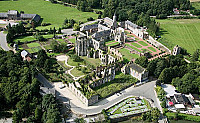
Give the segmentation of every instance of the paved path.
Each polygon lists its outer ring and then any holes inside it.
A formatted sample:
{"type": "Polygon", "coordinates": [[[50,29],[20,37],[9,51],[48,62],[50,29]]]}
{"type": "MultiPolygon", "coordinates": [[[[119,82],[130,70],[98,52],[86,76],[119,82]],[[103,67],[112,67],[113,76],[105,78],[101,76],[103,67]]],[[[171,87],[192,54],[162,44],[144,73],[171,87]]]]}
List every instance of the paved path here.
{"type": "MultiPolygon", "coordinates": [[[[78,76],[80,77],[75,77],[75,76],[71,74],[71,71],[77,66],[72,66],[67,63],[69,56],[64,55],[60,55],[55,58],[59,61],[65,61],[65,64],[69,67],[70,67],[72,68],[64,72],[70,74],[73,78],[74,80],[78,80],[86,75],[78,76]]],[[[85,67],[87,66],[81,65],[79,66],[83,66],[85,67]]]]}
{"type": "Polygon", "coordinates": [[[4,31],[1,31],[0,34],[0,44],[3,50],[4,48],[5,51],[9,51],[10,49],[7,44],[6,36],[7,35],[2,32],[4,31]]]}
{"type": "Polygon", "coordinates": [[[123,91],[121,91],[122,94],[118,96],[116,94],[100,101],[92,106],[85,106],[74,94],[66,87],[62,89],[58,88],[61,83],[54,83],[54,85],[50,84],[40,73],[37,77],[39,81],[49,88],[55,88],[55,89],[57,92],[57,94],[56,94],[61,101],[65,104],[69,105],[69,101],[70,102],[71,110],[76,113],[80,114],[91,115],[100,113],[103,110],[101,109],[106,109],[110,107],[128,97],[133,96],[142,96],[147,98],[148,99],[152,99],[153,101],[154,106],[159,108],[161,111],[161,108],[157,100],[154,89],[155,83],[155,81],[150,82],[142,85],[138,87],[134,87],[132,86],[128,88],[123,91]]]}

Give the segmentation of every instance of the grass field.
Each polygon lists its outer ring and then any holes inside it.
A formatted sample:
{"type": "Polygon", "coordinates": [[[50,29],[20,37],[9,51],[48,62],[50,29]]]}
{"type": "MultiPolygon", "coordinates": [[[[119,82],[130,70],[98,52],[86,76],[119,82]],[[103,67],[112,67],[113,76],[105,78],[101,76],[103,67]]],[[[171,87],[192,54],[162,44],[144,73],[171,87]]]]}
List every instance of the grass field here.
{"type": "Polygon", "coordinates": [[[99,66],[101,63],[100,59],[99,58],[95,59],[93,58],[89,58],[85,56],[83,57],[82,55],[81,58],[85,60],[88,64],[93,65],[95,67],[99,66]]]}
{"type": "Polygon", "coordinates": [[[124,44],[127,46],[139,52],[143,52],[142,51],[128,44],[124,44]]]}
{"type": "Polygon", "coordinates": [[[65,18],[77,20],[75,21],[85,21],[88,19],[86,18],[92,17],[96,19],[98,15],[94,13],[90,12],[82,12],[76,9],[77,8],[68,7],[58,4],[53,4],[50,2],[43,0],[18,0],[16,1],[0,1],[0,12],[6,12],[9,10],[14,10],[23,11],[27,14],[37,14],[41,16],[44,19],[43,22],[47,22],[52,24],[51,27],[60,27],[63,23],[65,18]]]}
{"type": "Polygon", "coordinates": [[[37,39],[34,38],[34,36],[19,36],[21,37],[16,37],[18,38],[14,39],[14,42],[20,41],[21,42],[29,42],[37,39]]]}
{"type": "Polygon", "coordinates": [[[72,70],[71,69],[71,74],[75,76],[76,77],[78,77],[84,75],[84,73],[83,72],[78,70],[75,68],[72,70]]]}
{"type": "Polygon", "coordinates": [[[41,45],[38,43],[30,43],[26,45],[30,48],[35,47],[39,47],[41,45]]]}
{"type": "Polygon", "coordinates": [[[139,41],[138,43],[144,46],[148,46],[148,44],[143,41],[139,41]]]}
{"type": "Polygon", "coordinates": [[[118,42],[114,42],[116,43],[112,43],[105,46],[111,46],[118,45],[120,43],[118,42]]]}
{"type": "Polygon", "coordinates": [[[69,41],[75,44],[76,39],[74,38],[70,39],[69,40],[69,41]]]}
{"type": "Polygon", "coordinates": [[[148,47],[148,49],[154,52],[156,52],[156,49],[152,47],[148,47]]]}
{"type": "Polygon", "coordinates": [[[130,44],[138,48],[142,48],[142,46],[136,43],[132,43],[130,44]]]}
{"type": "Polygon", "coordinates": [[[122,54],[124,58],[128,59],[129,61],[133,58],[139,58],[139,55],[135,54],[131,54],[129,50],[124,48],[119,50],[122,54]]]}
{"type": "Polygon", "coordinates": [[[193,53],[196,49],[200,48],[200,39],[199,41],[200,33],[200,20],[198,19],[179,19],[175,20],[171,19],[167,19],[163,20],[155,20],[160,23],[161,30],[160,31],[161,39],[159,39],[159,41],[169,48],[172,49],[175,45],[179,44],[178,45],[186,49],[189,53],[193,53]]]}
{"type": "Polygon", "coordinates": [[[137,79],[132,77],[131,75],[125,75],[122,73],[117,72],[115,78],[115,79],[100,86],[93,89],[101,96],[99,97],[103,98],[120,90],[125,87],[137,82],[137,79]]]}

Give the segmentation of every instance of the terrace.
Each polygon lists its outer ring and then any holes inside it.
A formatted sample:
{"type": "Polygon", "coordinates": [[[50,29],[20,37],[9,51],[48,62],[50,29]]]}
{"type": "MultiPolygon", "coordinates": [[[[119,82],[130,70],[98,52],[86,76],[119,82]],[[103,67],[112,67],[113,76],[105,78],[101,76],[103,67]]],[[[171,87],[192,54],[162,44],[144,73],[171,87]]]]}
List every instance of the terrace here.
{"type": "Polygon", "coordinates": [[[136,98],[135,97],[131,97],[127,99],[122,101],[123,102],[121,102],[110,108],[106,111],[108,116],[111,118],[117,118],[131,115],[138,114],[148,111],[149,111],[150,107],[149,108],[147,103],[149,103],[144,99],[140,99],[140,98],[136,100],[136,98]]]}

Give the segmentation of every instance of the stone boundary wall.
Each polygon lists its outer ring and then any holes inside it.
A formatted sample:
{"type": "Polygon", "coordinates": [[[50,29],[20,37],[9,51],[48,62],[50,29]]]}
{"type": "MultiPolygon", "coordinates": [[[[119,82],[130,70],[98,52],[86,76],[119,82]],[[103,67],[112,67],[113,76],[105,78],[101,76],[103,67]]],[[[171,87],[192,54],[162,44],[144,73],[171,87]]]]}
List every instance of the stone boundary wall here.
{"type": "Polygon", "coordinates": [[[167,52],[171,54],[171,50],[170,50],[165,46],[159,42],[154,39],[153,37],[149,35],[149,39],[147,41],[151,44],[159,48],[163,47],[166,51],[167,52]]]}
{"type": "Polygon", "coordinates": [[[98,102],[98,96],[96,95],[93,96],[89,99],[86,98],[78,88],[77,89],[73,83],[69,83],[68,86],[68,87],[70,90],[71,91],[75,94],[78,99],[80,100],[87,106],[91,105],[97,102],[98,102]]]}

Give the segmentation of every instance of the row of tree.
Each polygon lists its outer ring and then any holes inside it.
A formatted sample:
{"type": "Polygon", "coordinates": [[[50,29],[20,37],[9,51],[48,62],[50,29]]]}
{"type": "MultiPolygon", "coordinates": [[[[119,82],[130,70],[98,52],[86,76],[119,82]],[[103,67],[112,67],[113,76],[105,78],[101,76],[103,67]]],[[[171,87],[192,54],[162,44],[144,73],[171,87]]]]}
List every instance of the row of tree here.
{"type": "MultiPolygon", "coordinates": [[[[181,55],[173,56],[172,55],[165,57],[167,58],[161,58],[155,59],[149,62],[148,63],[148,59],[145,57],[141,57],[135,60],[135,62],[143,67],[145,67],[149,72],[149,76],[154,76],[158,78],[161,82],[168,83],[168,84],[171,83],[182,93],[200,93],[200,86],[198,86],[200,83],[200,68],[199,70],[200,65],[199,62],[195,62],[195,61],[191,63],[187,63],[184,59],[183,55],[179,54],[181,55]]],[[[192,57],[196,57],[194,59],[198,60],[199,57],[197,51],[199,50],[195,51],[192,57]]]]}

